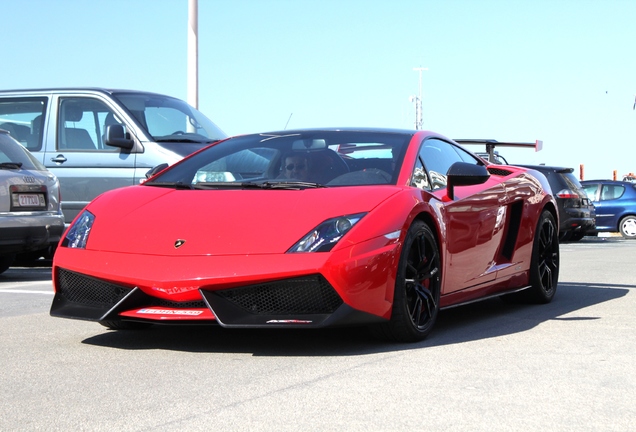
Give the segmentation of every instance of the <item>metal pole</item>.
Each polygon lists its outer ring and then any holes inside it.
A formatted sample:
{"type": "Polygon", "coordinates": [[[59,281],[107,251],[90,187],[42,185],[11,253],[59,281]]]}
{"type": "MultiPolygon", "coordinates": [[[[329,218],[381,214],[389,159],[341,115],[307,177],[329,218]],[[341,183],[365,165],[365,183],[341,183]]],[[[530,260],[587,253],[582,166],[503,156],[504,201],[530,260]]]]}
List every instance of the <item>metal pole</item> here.
{"type": "Polygon", "coordinates": [[[415,104],[416,116],[415,129],[419,130],[422,129],[423,124],[422,105],[422,71],[429,69],[420,67],[418,68],[413,68],[413,70],[419,72],[419,96],[415,98],[415,104]]]}
{"type": "Polygon", "coordinates": [[[188,42],[187,85],[188,103],[198,109],[198,0],[189,0],[188,7],[189,16],[188,17],[188,42]]]}

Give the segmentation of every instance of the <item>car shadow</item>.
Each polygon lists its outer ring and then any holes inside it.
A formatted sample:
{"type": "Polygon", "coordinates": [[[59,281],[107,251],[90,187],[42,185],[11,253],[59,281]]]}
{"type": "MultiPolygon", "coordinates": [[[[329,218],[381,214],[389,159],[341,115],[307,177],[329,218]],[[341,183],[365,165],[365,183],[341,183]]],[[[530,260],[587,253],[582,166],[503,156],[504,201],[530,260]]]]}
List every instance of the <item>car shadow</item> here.
{"type": "Polygon", "coordinates": [[[549,305],[536,305],[509,304],[497,298],[441,311],[432,334],[425,340],[418,343],[391,343],[378,340],[371,336],[366,327],[315,329],[226,329],[215,326],[178,326],[156,325],[144,330],[132,331],[107,331],[83,340],[84,344],[127,350],[157,349],[190,352],[213,353],[242,353],[257,356],[343,356],[360,355],[407,350],[461,343],[504,336],[530,330],[540,324],[550,320],[601,320],[601,316],[581,314],[585,308],[625,296],[632,289],[636,289],[636,285],[591,284],[561,282],[558,286],[558,293],[549,305]]]}
{"type": "Polygon", "coordinates": [[[51,261],[43,260],[38,260],[37,262],[26,264],[19,266],[11,267],[0,275],[0,282],[16,282],[39,281],[51,281],[52,275],[51,261]]]}

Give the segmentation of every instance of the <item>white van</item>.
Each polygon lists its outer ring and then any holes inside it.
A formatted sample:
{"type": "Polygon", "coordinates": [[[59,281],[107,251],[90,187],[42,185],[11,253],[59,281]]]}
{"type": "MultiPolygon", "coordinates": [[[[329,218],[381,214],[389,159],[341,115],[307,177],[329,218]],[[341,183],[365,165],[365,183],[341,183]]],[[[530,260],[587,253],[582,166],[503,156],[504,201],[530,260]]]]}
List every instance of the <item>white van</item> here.
{"type": "Polygon", "coordinates": [[[67,225],[94,198],[107,190],[139,183],[153,167],[166,163],[170,165],[210,143],[226,138],[226,134],[199,111],[177,98],[148,92],[97,88],[56,88],[49,89],[0,91],[0,129],[5,129],[58,178],[61,186],[62,208],[67,225]]]}

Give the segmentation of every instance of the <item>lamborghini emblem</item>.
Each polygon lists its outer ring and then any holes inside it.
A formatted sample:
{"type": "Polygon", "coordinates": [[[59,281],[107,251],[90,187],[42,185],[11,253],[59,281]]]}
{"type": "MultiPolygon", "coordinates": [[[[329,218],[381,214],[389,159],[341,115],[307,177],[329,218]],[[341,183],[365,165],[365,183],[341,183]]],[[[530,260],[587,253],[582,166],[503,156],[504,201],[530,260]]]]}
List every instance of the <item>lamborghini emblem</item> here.
{"type": "Polygon", "coordinates": [[[181,247],[185,242],[185,240],[181,239],[179,239],[175,241],[174,245],[175,249],[177,249],[181,247]]]}

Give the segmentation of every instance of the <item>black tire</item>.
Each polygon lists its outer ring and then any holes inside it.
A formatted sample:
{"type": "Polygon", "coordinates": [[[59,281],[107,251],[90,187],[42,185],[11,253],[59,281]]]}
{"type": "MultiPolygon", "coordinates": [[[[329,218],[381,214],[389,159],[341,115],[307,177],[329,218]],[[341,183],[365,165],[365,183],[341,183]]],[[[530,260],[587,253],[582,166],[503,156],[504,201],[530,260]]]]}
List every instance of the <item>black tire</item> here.
{"type": "Polygon", "coordinates": [[[381,338],[399,342],[415,342],[423,340],[431,331],[436,321],[438,315],[442,276],[441,262],[439,248],[433,232],[427,224],[421,221],[415,221],[409,229],[404,242],[398,265],[391,318],[389,322],[372,327],[372,331],[374,335],[381,338]]]}
{"type": "Polygon", "coordinates": [[[619,229],[620,233],[624,238],[628,239],[632,239],[636,238],[636,216],[629,215],[625,217],[620,221],[619,225],[619,229]]]}
{"type": "Polygon", "coordinates": [[[103,326],[111,330],[143,330],[153,325],[150,323],[139,322],[127,321],[100,321],[99,323],[103,326]]]}
{"type": "Polygon", "coordinates": [[[557,289],[560,256],[558,234],[558,230],[554,216],[549,211],[544,210],[539,220],[534,238],[530,270],[530,288],[522,293],[527,294],[529,300],[539,303],[549,303],[553,298],[557,289]]]}
{"type": "Polygon", "coordinates": [[[15,257],[14,255],[7,255],[3,256],[0,256],[0,274],[4,272],[10,268],[14,261],[15,257]]]}

